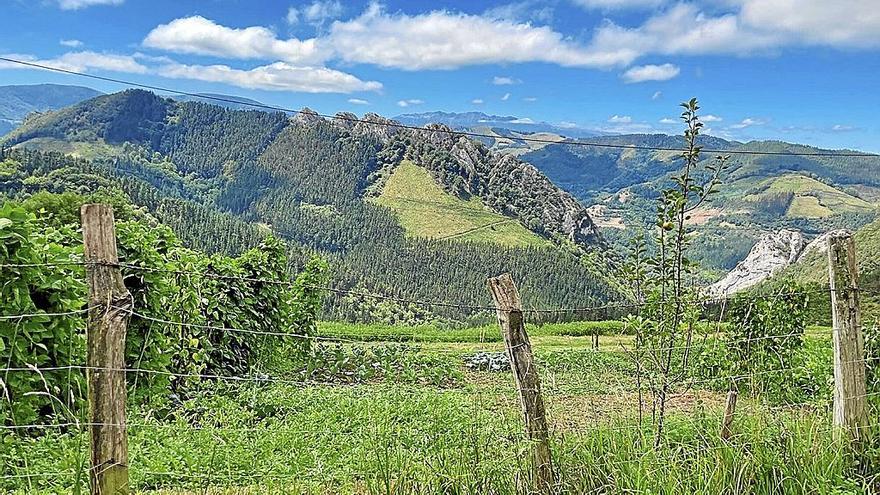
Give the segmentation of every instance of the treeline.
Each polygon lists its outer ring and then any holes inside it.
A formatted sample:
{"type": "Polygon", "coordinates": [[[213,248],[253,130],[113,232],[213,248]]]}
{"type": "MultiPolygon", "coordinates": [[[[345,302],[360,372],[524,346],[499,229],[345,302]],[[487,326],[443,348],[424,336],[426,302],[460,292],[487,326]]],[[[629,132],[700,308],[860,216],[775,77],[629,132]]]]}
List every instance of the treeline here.
{"type": "MultiPolygon", "coordinates": [[[[61,136],[65,139],[123,140],[114,144],[111,156],[88,161],[57,154],[14,149],[2,152],[6,172],[0,177],[0,192],[21,198],[40,190],[120,193],[175,230],[186,246],[235,256],[258,244],[268,231],[286,240],[291,262],[300,267],[313,253],[323,253],[330,261],[334,288],[368,293],[486,305],[485,277],[511,270],[521,282],[527,302],[539,306],[580,306],[607,300],[615,295],[600,267],[585,261],[575,249],[539,250],[407,238],[392,212],[365,199],[366,191],[382,168],[402,159],[407,148],[419,145],[417,139],[383,145],[375,134],[317,119],[287,119],[284,115],[252,111],[235,111],[200,103],[176,103],[142,91],[129,91],[96,99],[41,118],[41,126],[26,126],[8,142],[20,142],[24,137],[61,136]]],[[[517,211],[506,213],[531,216],[538,232],[543,218],[554,225],[578,221],[564,216],[560,205],[547,205],[542,195],[561,201],[542,186],[531,197],[521,193],[528,187],[505,186],[504,180],[537,182],[537,176],[521,176],[514,165],[489,161],[474,147],[474,173],[484,173],[464,187],[500,203],[509,202],[517,211]]],[[[325,308],[327,317],[361,320],[403,321],[429,319],[457,322],[490,315],[465,308],[430,308],[412,312],[405,303],[384,302],[382,308],[367,300],[357,305],[334,296],[325,308]]],[[[426,164],[433,170],[452,159],[433,144],[436,160],[426,164]]],[[[410,151],[415,156],[425,156],[431,146],[410,151]]],[[[463,170],[448,170],[459,178],[463,170]]]]}

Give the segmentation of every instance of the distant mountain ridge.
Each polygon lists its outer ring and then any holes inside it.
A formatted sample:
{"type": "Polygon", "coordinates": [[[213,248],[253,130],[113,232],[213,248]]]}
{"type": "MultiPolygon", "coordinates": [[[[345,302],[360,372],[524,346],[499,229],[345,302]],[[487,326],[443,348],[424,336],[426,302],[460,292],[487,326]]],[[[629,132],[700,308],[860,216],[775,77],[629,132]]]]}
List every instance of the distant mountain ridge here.
{"type": "Polygon", "coordinates": [[[62,108],[104,94],[96,90],[87,87],[52,84],[39,84],[35,85],[18,85],[0,86],[0,135],[7,133],[22,122],[26,116],[32,112],[42,112],[62,108]]]}
{"type": "Polygon", "coordinates": [[[447,125],[457,130],[478,130],[482,128],[501,128],[526,133],[551,133],[569,137],[587,137],[599,135],[598,132],[574,126],[562,126],[521,117],[493,115],[475,111],[467,112],[451,112],[435,111],[434,112],[410,113],[398,115],[392,118],[406,125],[417,126],[424,126],[430,124],[442,124],[447,125]]]}

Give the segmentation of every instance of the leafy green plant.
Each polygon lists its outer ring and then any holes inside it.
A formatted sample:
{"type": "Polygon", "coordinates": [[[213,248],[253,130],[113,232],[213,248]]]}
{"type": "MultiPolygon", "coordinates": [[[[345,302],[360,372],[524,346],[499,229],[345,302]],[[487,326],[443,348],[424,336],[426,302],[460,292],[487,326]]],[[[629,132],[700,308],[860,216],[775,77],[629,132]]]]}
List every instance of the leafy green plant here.
{"type": "Polygon", "coordinates": [[[652,416],[655,420],[658,446],[662,439],[667,399],[674,386],[686,377],[694,331],[700,312],[700,296],[689,279],[693,276],[694,266],[686,255],[690,239],[689,216],[707,201],[720,183],[720,175],[726,167],[727,157],[720,155],[700,168],[702,148],[697,141],[703,127],[698,116],[699,105],[695,98],[681,104],[683,110],[681,117],[686,127],[684,134],[686,148],[682,154],[683,165],[679,173],[671,177],[672,186],[661,191],[657,206],[653,252],[649,253],[643,240],[637,237],[625,274],[631,283],[631,291],[636,302],[641,305],[639,314],[628,317],[625,322],[636,336],[632,355],[637,362],[640,414],[642,401],[641,387],[646,383],[652,397],[652,416]]]}
{"type": "Polygon", "coordinates": [[[743,386],[755,393],[777,396],[789,394],[789,400],[798,400],[796,387],[792,387],[792,379],[797,370],[796,361],[797,353],[803,346],[803,338],[810,298],[799,285],[787,283],[771,294],[748,293],[735,296],[730,309],[730,323],[727,334],[727,347],[729,354],[730,372],[731,376],[742,376],[730,385],[736,387],[743,386]]]}

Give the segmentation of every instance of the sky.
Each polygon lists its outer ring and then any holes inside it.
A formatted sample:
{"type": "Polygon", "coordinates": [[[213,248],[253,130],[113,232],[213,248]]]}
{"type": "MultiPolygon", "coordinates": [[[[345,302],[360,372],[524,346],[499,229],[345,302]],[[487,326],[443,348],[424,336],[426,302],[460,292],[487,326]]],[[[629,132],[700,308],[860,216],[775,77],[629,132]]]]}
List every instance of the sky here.
{"type": "MultiPolygon", "coordinates": [[[[265,0],[0,0],[0,9],[11,22],[0,33],[0,56],[41,63],[71,70],[194,92],[209,92],[243,96],[286,108],[308,107],[329,115],[338,111],[373,112],[387,116],[432,111],[476,111],[613,133],[681,132],[678,103],[697,96],[708,134],[735,140],[775,139],[829,147],[880,152],[880,0],[532,0],[352,1],[330,0],[287,1],[265,0]]],[[[58,83],[84,85],[109,93],[125,86],[0,63],[0,84],[58,83]]]]}

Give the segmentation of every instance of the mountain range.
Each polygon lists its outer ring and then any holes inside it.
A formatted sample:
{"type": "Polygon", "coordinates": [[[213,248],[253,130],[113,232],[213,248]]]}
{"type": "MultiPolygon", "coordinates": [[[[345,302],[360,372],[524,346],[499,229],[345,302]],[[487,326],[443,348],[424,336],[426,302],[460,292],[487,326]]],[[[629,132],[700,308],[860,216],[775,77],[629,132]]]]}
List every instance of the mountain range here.
{"type": "Polygon", "coordinates": [[[354,114],[340,114],[338,119],[325,119],[306,109],[292,117],[281,112],[241,111],[193,101],[180,102],[137,89],[93,98],[56,111],[36,114],[0,140],[0,146],[9,148],[0,190],[13,197],[38,190],[87,192],[117,190],[176,230],[191,245],[210,251],[239,252],[270,231],[283,238],[303,259],[316,252],[327,258],[333,267],[335,286],[382,297],[334,300],[331,310],[355,319],[364,311],[387,321],[418,321],[435,318],[461,318],[461,312],[440,308],[432,315],[404,303],[391,303],[386,297],[451,300],[474,306],[486,305],[485,277],[509,270],[521,280],[523,294],[535,305],[581,305],[616,297],[597,259],[608,248],[583,205],[525,161],[493,150],[440,124],[417,130],[403,129],[372,113],[355,122],[354,114]]]}
{"type": "Polygon", "coordinates": [[[27,115],[33,112],[42,112],[65,107],[102,94],[101,92],[85,87],[51,84],[41,84],[37,85],[22,85],[0,86],[0,135],[7,133],[22,122],[27,115]]]}
{"type": "MultiPolygon", "coordinates": [[[[151,185],[165,191],[172,182],[174,195],[211,211],[275,230],[297,246],[350,258],[350,247],[363,245],[354,231],[384,229],[398,243],[439,243],[461,249],[485,249],[492,244],[519,250],[549,247],[561,253],[574,248],[579,254],[621,250],[632,236],[653,226],[654,201],[679,166],[679,153],[639,148],[682,148],[683,137],[655,134],[574,136],[565,129],[482,112],[406,114],[390,120],[375,114],[339,114],[340,119],[324,119],[307,109],[293,116],[275,112],[238,112],[255,102],[243,98],[222,108],[186,97],[163,98],[140,90],[97,97],[53,112],[38,114],[0,140],[6,146],[58,152],[99,162],[114,162],[133,149],[149,159],[151,185]],[[156,166],[170,170],[160,181],[155,174],[156,166]],[[424,129],[401,129],[390,124],[397,122],[424,129]],[[486,136],[463,136],[455,131],[475,132],[486,136]]],[[[880,200],[880,167],[875,156],[835,156],[845,153],[778,141],[739,142],[701,135],[700,144],[709,151],[732,154],[719,191],[711,203],[691,215],[695,231],[691,254],[705,269],[703,275],[709,283],[733,268],[765,233],[785,228],[799,230],[808,239],[835,228],[857,228],[873,220],[880,200]],[[826,153],[830,156],[753,155],[747,152],[826,153]]],[[[472,286],[466,292],[476,299],[481,289],[472,286]]],[[[375,284],[368,289],[386,293],[390,289],[375,284]]],[[[437,246],[419,245],[428,252],[437,246]]],[[[401,260],[400,271],[411,261],[401,260]]]]}

